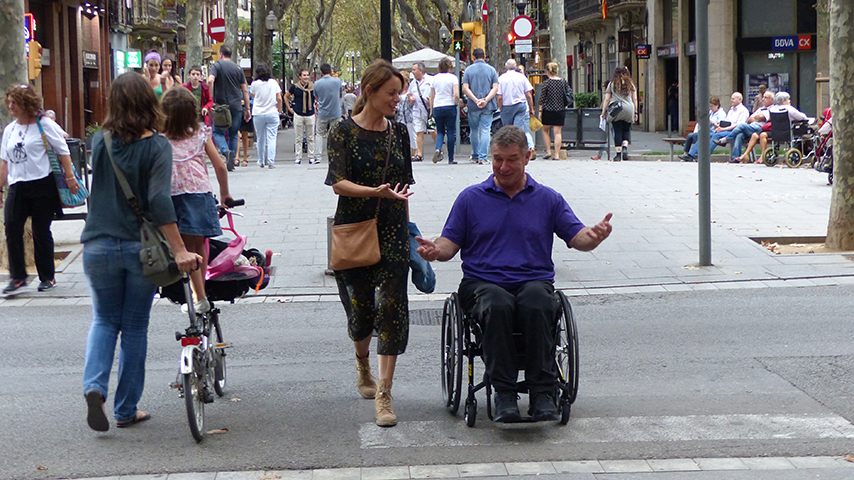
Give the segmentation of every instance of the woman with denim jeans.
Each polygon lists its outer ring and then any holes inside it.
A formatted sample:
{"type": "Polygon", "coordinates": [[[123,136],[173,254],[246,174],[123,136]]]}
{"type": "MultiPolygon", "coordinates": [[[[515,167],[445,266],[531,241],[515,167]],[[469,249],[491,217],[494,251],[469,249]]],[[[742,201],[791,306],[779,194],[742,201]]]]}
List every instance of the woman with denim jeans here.
{"type": "MultiPolygon", "coordinates": [[[[144,276],[139,258],[140,234],[138,222],[120,188],[103,136],[100,132],[94,139],[92,155],[93,179],[88,217],[82,235],[84,272],[89,284],[93,307],[93,319],[86,347],[83,389],[88,408],[87,421],[92,430],[106,431],[110,428],[105,409],[109,381],[117,340],[121,334],[118,375],[114,404],[114,414],[118,428],[127,427],[150,418],[150,414],[136,409],[144,388],[147,333],[151,305],[157,287],[144,276]]],[[[176,217],[171,197],[172,153],[168,139],[154,132],[164,123],[162,109],[153,91],[143,76],[130,72],[117,77],[110,90],[108,116],[102,128],[113,136],[111,154],[126,177],[142,211],[162,230],[172,248],[179,270],[190,273],[202,259],[185,248],[176,224],[176,217]]]]}
{"type": "Polygon", "coordinates": [[[437,163],[442,160],[442,146],[446,136],[447,138],[448,164],[456,164],[454,157],[454,151],[456,139],[456,122],[459,99],[459,83],[455,74],[449,72],[452,66],[451,60],[445,56],[439,63],[439,73],[431,79],[432,94],[430,96],[430,105],[436,125],[437,132],[436,143],[436,150],[433,157],[433,163],[437,163]]]}
{"type": "Polygon", "coordinates": [[[272,71],[266,63],[261,62],[256,66],[257,79],[251,84],[250,89],[254,102],[252,108],[258,155],[258,164],[262,169],[265,165],[274,169],[276,150],[276,140],[283,106],[282,91],[277,81],[272,78],[272,71]]]}

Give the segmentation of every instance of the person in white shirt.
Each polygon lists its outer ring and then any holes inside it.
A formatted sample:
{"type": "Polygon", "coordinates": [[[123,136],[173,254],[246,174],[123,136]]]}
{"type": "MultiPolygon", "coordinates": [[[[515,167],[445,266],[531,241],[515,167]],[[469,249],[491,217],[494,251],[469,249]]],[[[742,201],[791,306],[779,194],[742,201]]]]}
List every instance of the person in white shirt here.
{"type": "MultiPolygon", "coordinates": [[[[428,121],[432,115],[432,111],[430,111],[431,77],[425,73],[425,67],[423,63],[415,63],[412,67],[412,77],[407,94],[409,102],[413,104],[412,111],[412,124],[407,126],[415,131],[416,137],[415,148],[412,148],[413,152],[413,161],[422,161],[423,143],[423,139],[424,133],[428,131],[428,121]]],[[[430,132],[435,140],[436,136],[435,131],[430,132]]]]}
{"type": "MultiPolygon", "coordinates": [[[[774,105],[767,109],[767,118],[770,123],[771,118],[770,113],[788,113],[790,124],[791,122],[807,120],[808,116],[791,105],[791,96],[786,92],[778,92],[774,97],[774,105]]],[[[744,154],[734,158],[730,163],[749,163],[749,154],[756,144],[760,143],[762,152],[766,151],[768,139],[768,131],[761,131],[758,133],[753,133],[751,136],[744,154]]],[[[761,158],[756,162],[761,164],[761,158]]],[[[757,110],[757,115],[762,109],[757,110]]]]}
{"type": "Polygon", "coordinates": [[[774,100],[773,93],[767,90],[763,96],[763,106],[747,119],[747,121],[738,125],[730,132],[723,132],[712,135],[712,140],[713,144],[724,145],[728,142],[732,144],[731,158],[730,163],[739,163],[737,159],[741,154],[741,146],[744,140],[750,138],[754,133],[758,134],[761,133],[763,125],[770,120],[769,108],[774,100]]]}
{"type": "MultiPolygon", "coordinates": [[[[725,126],[718,124],[713,125],[710,141],[710,152],[713,152],[717,145],[714,141],[725,137],[748,120],[750,116],[750,112],[743,104],[743,95],[739,92],[734,92],[731,96],[731,110],[727,113],[725,121],[729,123],[725,126]]],[[[698,144],[695,143],[687,154],[691,159],[685,159],[683,154],[681,158],[686,161],[696,161],[698,153],[698,144]]],[[[770,98],[767,104],[769,107],[774,98],[770,98]]]]}
{"type": "Polygon", "coordinates": [[[257,78],[251,85],[251,93],[254,100],[252,107],[252,114],[257,144],[258,162],[259,167],[268,166],[271,170],[274,166],[276,152],[276,144],[278,129],[280,123],[279,116],[282,112],[283,105],[282,90],[278,83],[272,76],[272,72],[267,63],[259,62],[256,67],[257,78]]]}
{"type": "Polygon", "coordinates": [[[534,146],[533,139],[530,133],[529,121],[530,115],[534,115],[534,106],[532,94],[533,87],[524,75],[516,71],[517,65],[514,59],[508,59],[505,63],[506,72],[499,77],[499,88],[497,96],[497,104],[500,111],[502,125],[515,125],[525,131],[529,148],[532,152],[532,159],[534,154],[534,146]]]}
{"type": "Polygon", "coordinates": [[[451,59],[446,57],[440,60],[438,67],[440,72],[431,79],[431,87],[430,106],[436,125],[437,134],[436,147],[432,160],[434,164],[442,160],[442,146],[446,136],[447,140],[448,164],[457,164],[454,158],[456,123],[459,98],[459,83],[456,75],[450,72],[452,65],[451,59]]]}
{"type": "MultiPolygon", "coordinates": [[[[710,124],[713,128],[726,118],[726,111],[721,106],[719,97],[715,96],[711,96],[709,102],[709,118],[710,124]]],[[[688,154],[691,148],[697,141],[699,137],[699,123],[697,123],[694,128],[693,132],[686,137],[684,148],[684,154],[679,156],[683,161],[692,161],[692,158],[688,154]]]]}

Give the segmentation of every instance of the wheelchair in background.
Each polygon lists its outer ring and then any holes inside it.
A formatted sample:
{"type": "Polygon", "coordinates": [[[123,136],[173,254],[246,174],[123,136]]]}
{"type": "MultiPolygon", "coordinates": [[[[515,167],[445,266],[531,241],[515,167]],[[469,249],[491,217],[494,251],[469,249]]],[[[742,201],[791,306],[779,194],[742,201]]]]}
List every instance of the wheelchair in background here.
{"type": "Polygon", "coordinates": [[[812,129],[806,121],[791,122],[787,112],[770,112],[771,130],[768,134],[771,145],[762,152],[762,161],[767,166],[775,166],[782,158],[789,167],[794,168],[800,167],[804,159],[804,151],[807,146],[811,152],[814,135],[812,129]]]}
{"type": "MultiPolygon", "coordinates": [[[[464,417],[468,428],[475,425],[477,413],[477,400],[474,393],[485,388],[487,396],[487,415],[492,421],[492,386],[485,372],[482,381],[475,385],[474,380],[475,358],[482,358],[482,328],[473,315],[468,314],[463,311],[458,293],[454,293],[445,300],[441,324],[442,390],[444,404],[452,414],[456,414],[461,404],[463,389],[463,364],[467,359],[467,393],[464,406],[464,417]]],[[[559,423],[564,426],[568,423],[572,405],[577,397],[579,359],[577,330],[570,302],[562,292],[555,290],[554,299],[558,304],[555,333],[555,360],[558,372],[557,392],[559,397],[558,404],[560,415],[559,423]]],[[[524,343],[521,333],[514,332],[514,341],[517,353],[517,363],[524,371],[524,343]]],[[[517,393],[527,393],[528,387],[524,380],[517,383],[517,393]]],[[[522,421],[533,421],[528,417],[523,417],[522,421]]]]}

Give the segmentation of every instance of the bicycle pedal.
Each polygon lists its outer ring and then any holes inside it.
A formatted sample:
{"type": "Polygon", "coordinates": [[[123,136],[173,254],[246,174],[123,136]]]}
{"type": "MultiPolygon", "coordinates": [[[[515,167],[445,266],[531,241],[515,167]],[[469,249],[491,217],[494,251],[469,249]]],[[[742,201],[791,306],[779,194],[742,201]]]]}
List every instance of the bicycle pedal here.
{"type": "Polygon", "coordinates": [[[231,345],[227,343],[217,343],[213,346],[216,348],[231,348],[231,345]]]}
{"type": "Polygon", "coordinates": [[[175,389],[180,389],[184,387],[180,384],[176,382],[170,383],[170,388],[175,389]]]}

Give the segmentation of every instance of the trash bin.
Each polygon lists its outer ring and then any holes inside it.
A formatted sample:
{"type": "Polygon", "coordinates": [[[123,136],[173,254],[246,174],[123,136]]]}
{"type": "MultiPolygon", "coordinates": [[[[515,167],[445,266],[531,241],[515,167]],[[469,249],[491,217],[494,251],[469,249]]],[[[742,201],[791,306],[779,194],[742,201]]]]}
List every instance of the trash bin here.
{"type": "Polygon", "coordinates": [[[562,142],[565,144],[570,144],[570,148],[578,146],[579,136],[579,109],[573,108],[569,108],[565,110],[565,120],[564,125],[561,131],[562,133],[562,142]]]}
{"type": "Polygon", "coordinates": [[[580,110],[580,114],[578,136],[578,143],[584,146],[606,144],[608,141],[606,132],[599,128],[601,109],[597,108],[585,108],[580,110]]]}

